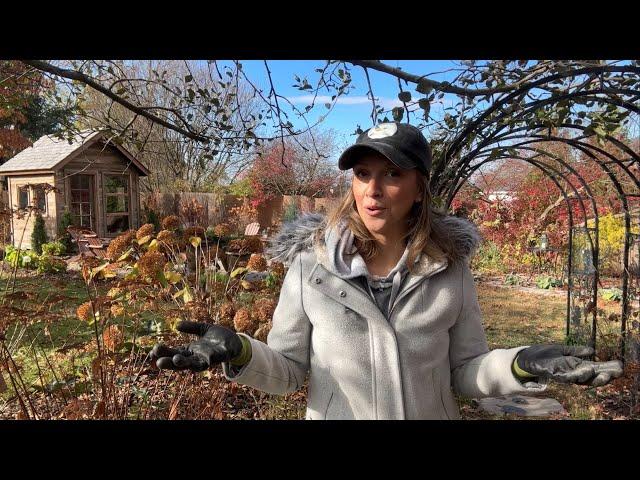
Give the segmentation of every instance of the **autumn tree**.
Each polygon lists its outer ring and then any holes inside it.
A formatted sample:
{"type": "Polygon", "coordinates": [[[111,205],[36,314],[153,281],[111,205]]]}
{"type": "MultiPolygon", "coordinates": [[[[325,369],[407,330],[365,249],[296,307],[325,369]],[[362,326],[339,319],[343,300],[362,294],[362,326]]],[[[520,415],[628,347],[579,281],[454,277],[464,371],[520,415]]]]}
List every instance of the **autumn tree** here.
{"type": "Polygon", "coordinates": [[[55,95],[56,84],[44,77],[43,73],[18,61],[10,60],[0,60],[0,164],[14,156],[44,134],[54,134],[56,130],[69,125],[71,110],[63,104],[53,104],[50,97],[55,95]]]}
{"type": "Polygon", "coordinates": [[[329,130],[312,136],[305,136],[297,142],[289,141],[283,142],[276,140],[265,146],[254,159],[253,163],[244,177],[250,182],[253,202],[258,204],[277,195],[303,195],[311,197],[321,197],[333,195],[332,188],[337,188],[337,181],[340,176],[334,162],[336,152],[335,133],[329,130]]]}

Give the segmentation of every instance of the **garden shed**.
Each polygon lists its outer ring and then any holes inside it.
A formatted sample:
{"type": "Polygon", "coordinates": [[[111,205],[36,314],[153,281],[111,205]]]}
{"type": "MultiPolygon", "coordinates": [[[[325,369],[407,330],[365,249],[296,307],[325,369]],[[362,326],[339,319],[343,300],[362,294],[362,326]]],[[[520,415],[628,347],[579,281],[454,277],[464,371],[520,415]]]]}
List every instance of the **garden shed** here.
{"type": "Polygon", "coordinates": [[[111,238],[128,229],[140,227],[139,177],[149,175],[148,169],[121,146],[109,140],[105,131],[81,132],[70,139],[62,139],[52,136],[43,136],[33,144],[0,166],[0,176],[7,176],[9,204],[13,211],[11,222],[11,239],[16,248],[21,242],[21,248],[30,248],[31,233],[33,229],[34,215],[29,213],[29,207],[37,207],[42,213],[48,238],[56,238],[62,215],[67,209],[71,212],[74,225],[88,228],[96,232],[99,237],[111,238]]]}

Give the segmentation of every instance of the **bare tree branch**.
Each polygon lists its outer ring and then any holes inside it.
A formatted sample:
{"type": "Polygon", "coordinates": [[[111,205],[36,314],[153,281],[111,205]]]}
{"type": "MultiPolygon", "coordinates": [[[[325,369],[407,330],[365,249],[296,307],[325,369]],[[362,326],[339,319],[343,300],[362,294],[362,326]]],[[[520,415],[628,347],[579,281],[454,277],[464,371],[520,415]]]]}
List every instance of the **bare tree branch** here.
{"type": "Polygon", "coordinates": [[[79,81],[91,87],[128,109],[154,122],[194,140],[206,143],[210,141],[207,137],[195,134],[169,122],[151,113],[147,110],[133,104],[99,84],[90,77],[82,73],[77,71],[60,68],[43,61],[37,60],[23,60],[22,62],[39,70],[47,72],[67,79],[79,81]]]}

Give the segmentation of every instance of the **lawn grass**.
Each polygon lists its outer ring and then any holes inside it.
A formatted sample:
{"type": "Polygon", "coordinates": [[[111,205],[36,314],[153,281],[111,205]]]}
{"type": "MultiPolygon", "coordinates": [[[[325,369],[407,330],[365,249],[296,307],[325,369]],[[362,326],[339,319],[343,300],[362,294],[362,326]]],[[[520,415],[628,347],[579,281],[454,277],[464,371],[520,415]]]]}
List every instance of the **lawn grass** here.
{"type": "MultiPolygon", "coordinates": [[[[523,292],[513,288],[502,288],[478,282],[477,288],[489,349],[504,348],[511,348],[524,345],[543,344],[561,344],[565,342],[566,322],[566,295],[540,295],[523,292]]],[[[570,419],[598,419],[605,418],[596,403],[599,396],[598,388],[560,384],[552,382],[541,396],[553,398],[561,403],[567,412],[570,419]]],[[[488,419],[509,418],[522,418],[511,415],[503,417],[482,413],[472,407],[472,402],[467,399],[461,399],[463,418],[477,418],[488,419]]],[[[606,311],[619,311],[619,303],[602,301],[606,311]]]]}
{"type": "MultiPolygon", "coordinates": [[[[19,321],[10,326],[5,333],[7,345],[16,364],[20,366],[20,374],[25,384],[31,388],[38,389],[77,374],[79,369],[85,369],[91,362],[91,354],[83,349],[94,337],[94,332],[87,323],[77,319],[75,311],[80,304],[88,300],[88,294],[82,278],[74,274],[46,275],[37,275],[33,272],[22,272],[15,279],[15,284],[5,271],[0,278],[0,298],[4,298],[4,308],[25,312],[19,321]],[[71,355],[61,353],[74,347],[78,349],[71,355]]],[[[7,399],[14,393],[10,387],[0,398],[7,399]]]]}

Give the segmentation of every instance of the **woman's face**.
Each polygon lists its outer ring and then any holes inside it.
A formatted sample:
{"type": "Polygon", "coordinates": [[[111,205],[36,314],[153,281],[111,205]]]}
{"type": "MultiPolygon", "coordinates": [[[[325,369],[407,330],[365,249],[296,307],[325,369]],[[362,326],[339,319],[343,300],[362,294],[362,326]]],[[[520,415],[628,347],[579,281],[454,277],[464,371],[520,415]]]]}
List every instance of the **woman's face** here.
{"type": "Polygon", "coordinates": [[[414,169],[402,169],[396,166],[383,156],[374,153],[364,156],[354,165],[352,187],[358,212],[368,230],[375,236],[392,237],[399,237],[406,233],[408,227],[407,222],[413,203],[422,199],[422,194],[418,181],[419,172],[414,169]]]}

